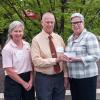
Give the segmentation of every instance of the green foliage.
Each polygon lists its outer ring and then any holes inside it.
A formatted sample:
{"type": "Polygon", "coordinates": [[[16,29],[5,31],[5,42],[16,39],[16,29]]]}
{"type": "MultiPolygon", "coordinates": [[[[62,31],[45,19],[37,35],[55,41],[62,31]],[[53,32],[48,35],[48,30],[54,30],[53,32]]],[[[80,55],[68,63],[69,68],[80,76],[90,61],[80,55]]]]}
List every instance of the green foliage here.
{"type": "Polygon", "coordinates": [[[43,13],[49,11],[54,13],[56,19],[55,30],[56,32],[62,36],[65,41],[65,42],[72,33],[70,21],[70,17],[73,12],[78,12],[82,13],[85,17],[85,24],[87,29],[91,31],[97,35],[100,35],[100,30],[99,32],[100,24],[100,0],[0,0],[0,31],[3,31],[8,28],[9,24],[14,20],[22,20],[24,22],[25,26],[25,36],[26,40],[30,42],[30,44],[32,39],[40,30],[41,32],[41,27],[40,23],[41,19],[43,13]],[[27,9],[32,10],[37,16],[37,18],[35,19],[31,19],[27,17],[23,17],[23,15],[27,9]]]}

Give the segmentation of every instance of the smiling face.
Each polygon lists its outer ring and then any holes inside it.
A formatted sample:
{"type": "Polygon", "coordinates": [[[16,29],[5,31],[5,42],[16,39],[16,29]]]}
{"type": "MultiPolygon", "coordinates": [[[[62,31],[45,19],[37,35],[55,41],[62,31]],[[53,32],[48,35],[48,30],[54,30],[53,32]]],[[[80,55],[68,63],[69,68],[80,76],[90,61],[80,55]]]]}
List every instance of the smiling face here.
{"type": "Polygon", "coordinates": [[[13,28],[11,33],[10,34],[12,38],[12,40],[16,42],[17,41],[18,41],[22,40],[23,34],[23,27],[21,26],[15,26],[17,27],[13,28]]]}
{"type": "Polygon", "coordinates": [[[79,36],[83,30],[84,28],[84,22],[79,18],[81,17],[76,17],[78,16],[74,17],[71,19],[72,29],[74,33],[74,34],[79,36]]]}
{"type": "Polygon", "coordinates": [[[47,13],[44,15],[43,16],[41,23],[43,29],[46,33],[51,34],[53,32],[55,21],[55,19],[53,15],[49,13],[47,13]]]}

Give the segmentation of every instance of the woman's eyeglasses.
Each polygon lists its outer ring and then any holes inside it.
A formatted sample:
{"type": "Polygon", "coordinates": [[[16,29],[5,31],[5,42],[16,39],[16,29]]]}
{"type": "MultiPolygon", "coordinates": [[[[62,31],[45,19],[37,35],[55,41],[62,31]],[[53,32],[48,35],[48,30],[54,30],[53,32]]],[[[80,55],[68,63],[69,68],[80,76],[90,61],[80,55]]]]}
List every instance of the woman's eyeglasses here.
{"type": "Polygon", "coordinates": [[[75,22],[71,22],[72,25],[77,25],[75,24],[79,25],[83,22],[82,21],[79,21],[75,22]]]}

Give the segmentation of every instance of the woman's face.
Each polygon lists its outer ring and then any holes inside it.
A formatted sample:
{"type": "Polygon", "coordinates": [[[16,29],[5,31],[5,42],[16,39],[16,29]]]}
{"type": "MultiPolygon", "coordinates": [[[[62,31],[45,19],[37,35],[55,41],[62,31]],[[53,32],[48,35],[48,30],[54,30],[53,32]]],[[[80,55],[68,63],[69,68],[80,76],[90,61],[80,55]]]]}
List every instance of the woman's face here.
{"type": "Polygon", "coordinates": [[[72,27],[72,29],[75,35],[80,35],[84,28],[84,22],[79,18],[81,17],[74,17],[74,19],[73,17],[71,21],[72,27]]]}
{"type": "Polygon", "coordinates": [[[22,26],[17,26],[12,30],[11,35],[13,41],[20,41],[22,39],[23,35],[23,30],[22,26]]]}

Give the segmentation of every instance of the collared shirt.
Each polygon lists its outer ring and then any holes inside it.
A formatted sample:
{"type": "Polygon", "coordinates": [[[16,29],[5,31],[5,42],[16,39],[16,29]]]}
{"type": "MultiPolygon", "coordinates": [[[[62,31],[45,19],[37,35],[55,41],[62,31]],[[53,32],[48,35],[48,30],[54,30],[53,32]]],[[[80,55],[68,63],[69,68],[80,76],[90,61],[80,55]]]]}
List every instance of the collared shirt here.
{"type": "MultiPolygon", "coordinates": [[[[28,43],[24,41],[23,42],[23,48],[19,49],[15,43],[11,40],[5,45],[5,46],[2,51],[2,56],[3,60],[2,58],[3,64],[3,68],[5,68],[12,67],[15,71],[17,74],[24,73],[25,72],[32,71],[31,59],[30,48],[30,47],[29,43],[28,43]]],[[[6,71],[5,74],[7,75],[6,71]]]]}
{"type": "MultiPolygon", "coordinates": [[[[32,59],[34,66],[34,70],[37,72],[39,72],[50,75],[55,74],[53,66],[56,65],[56,58],[52,58],[52,57],[49,44],[49,40],[48,38],[49,34],[42,30],[42,32],[41,32],[36,36],[34,37],[32,41],[32,46],[30,47],[32,47],[31,51],[32,59]]],[[[57,34],[52,32],[51,34],[53,43],[54,43],[56,50],[58,49],[56,48],[64,48],[65,46],[63,39],[57,34]]],[[[65,68],[63,62],[61,62],[60,65],[61,71],[64,70],[64,75],[66,78],[67,74],[66,67],[65,68]]],[[[58,55],[59,55],[58,51],[57,54],[58,55]]]]}
{"type": "Polygon", "coordinates": [[[94,76],[98,75],[98,68],[96,62],[100,57],[100,50],[98,41],[96,37],[93,33],[89,32],[85,29],[83,31],[77,39],[73,40],[73,34],[70,38],[69,36],[68,43],[68,44],[66,48],[66,52],[70,52],[70,53],[72,52],[73,53],[75,57],[80,57],[82,60],[82,62],[77,61],[77,62],[68,63],[69,75],[69,77],[74,78],[85,78],[94,76]]]}

